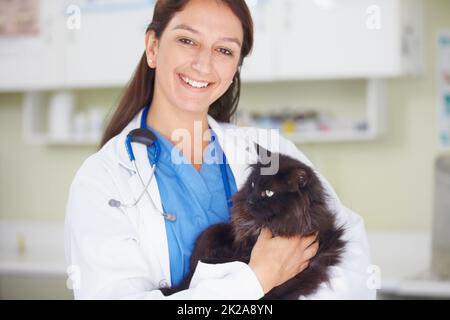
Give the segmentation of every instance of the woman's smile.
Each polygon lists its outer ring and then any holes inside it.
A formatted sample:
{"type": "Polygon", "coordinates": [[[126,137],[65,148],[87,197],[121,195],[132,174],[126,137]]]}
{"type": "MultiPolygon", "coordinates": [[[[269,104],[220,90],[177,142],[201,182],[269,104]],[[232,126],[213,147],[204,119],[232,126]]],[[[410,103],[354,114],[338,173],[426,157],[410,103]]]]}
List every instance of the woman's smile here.
{"type": "Polygon", "coordinates": [[[182,74],[177,74],[182,86],[188,89],[193,92],[197,92],[199,93],[208,91],[215,83],[206,81],[197,80],[182,74]]]}

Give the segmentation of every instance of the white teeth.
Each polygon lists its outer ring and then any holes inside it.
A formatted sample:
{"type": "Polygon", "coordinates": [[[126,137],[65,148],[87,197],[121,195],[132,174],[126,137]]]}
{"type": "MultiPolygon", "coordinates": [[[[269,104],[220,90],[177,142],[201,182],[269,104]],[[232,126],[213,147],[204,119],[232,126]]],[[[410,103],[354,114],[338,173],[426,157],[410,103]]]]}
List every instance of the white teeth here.
{"type": "Polygon", "coordinates": [[[198,82],[182,76],[181,78],[187,83],[192,86],[198,88],[204,88],[208,86],[210,84],[206,82],[198,82]]]}

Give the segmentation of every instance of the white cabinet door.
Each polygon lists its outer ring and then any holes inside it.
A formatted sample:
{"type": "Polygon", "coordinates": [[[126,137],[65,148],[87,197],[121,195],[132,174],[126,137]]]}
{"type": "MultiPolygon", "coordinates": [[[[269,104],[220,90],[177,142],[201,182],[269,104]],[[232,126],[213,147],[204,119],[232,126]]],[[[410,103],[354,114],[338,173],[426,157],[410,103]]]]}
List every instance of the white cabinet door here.
{"type": "MultiPolygon", "coordinates": [[[[421,58],[421,0],[247,0],[253,16],[255,28],[253,53],[243,62],[242,81],[261,81],[322,78],[360,78],[397,76],[418,70],[421,58]]],[[[39,5],[39,28],[36,34],[10,35],[2,29],[8,9],[0,7],[0,91],[13,90],[56,89],[63,87],[94,87],[123,86],[130,79],[145,48],[144,41],[145,31],[153,15],[154,0],[27,0],[31,3],[39,5]],[[69,4],[78,6],[81,11],[80,29],[67,28],[66,8],[69,4]]],[[[16,3],[28,3],[23,0],[16,3]]]]}
{"type": "Polygon", "coordinates": [[[148,25],[152,20],[154,0],[100,1],[72,0],[70,4],[78,4],[81,10],[81,29],[67,30],[66,44],[65,81],[66,85],[72,87],[87,87],[122,86],[129,81],[145,49],[145,32],[148,25]]]}
{"type": "Polygon", "coordinates": [[[277,63],[275,78],[282,79],[376,77],[383,77],[400,75],[406,71],[404,67],[408,59],[414,58],[407,56],[408,52],[404,52],[405,30],[409,32],[409,36],[419,37],[421,20],[416,18],[412,23],[410,18],[406,26],[408,7],[417,5],[420,1],[410,0],[406,1],[394,0],[278,0],[277,17],[281,17],[278,44],[278,48],[275,59],[277,63]]]}
{"type": "Polygon", "coordinates": [[[58,45],[60,30],[56,29],[57,19],[56,13],[57,1],[49,0],[30,0],[28,1],[6,1],[0,2],[0,91],[29,90],[56,87],[61,84],[61,77],[60,62],[61,56],[58,45]]]}
{"type": "Polygon", "coordinates": [[[269,0],[246,0],[247,3],[251,12],[254,24],[254,45],[251,54],[244,61],[241,73],[241,77],[243,81],[258,81],[271,80],[273,77],[274,68],[275,68],[273,57],[273,49],[274,45],[273,40],[276,35],[274,32],[274,27],[277,21],[273,19],[273,8],[277,1],[269,0]]]}

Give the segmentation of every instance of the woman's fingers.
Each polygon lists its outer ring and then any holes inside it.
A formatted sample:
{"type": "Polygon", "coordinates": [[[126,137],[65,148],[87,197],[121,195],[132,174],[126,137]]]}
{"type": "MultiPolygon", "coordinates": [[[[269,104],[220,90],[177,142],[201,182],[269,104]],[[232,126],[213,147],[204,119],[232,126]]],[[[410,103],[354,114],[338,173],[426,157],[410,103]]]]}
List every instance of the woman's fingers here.
{"type": "Polygon", "coordinates": [[[319,246],[317,239],[317,233],[312,235],[303,237],[299,236],[289,237],[273,236],[272,232],[267,228],[262,228],[255,244],[252,250],[249,265],[255,273],[265,292],[285,282],[304,270],[309,266],[310,261],[316,254],[319,246]]]}
{"type": "MultiPolygon", "coordinates": [[[[302,256],[304,263],[302,263],[299,270],[298,269],[298,273],[303,272],[309,265],[312,258],[316,255],[319,248],[319,243],[314,237],[313,240],[306,249],[304,249],[302,256]]],[[[308,242],[312,241],[308,238],[308,242]]]]}

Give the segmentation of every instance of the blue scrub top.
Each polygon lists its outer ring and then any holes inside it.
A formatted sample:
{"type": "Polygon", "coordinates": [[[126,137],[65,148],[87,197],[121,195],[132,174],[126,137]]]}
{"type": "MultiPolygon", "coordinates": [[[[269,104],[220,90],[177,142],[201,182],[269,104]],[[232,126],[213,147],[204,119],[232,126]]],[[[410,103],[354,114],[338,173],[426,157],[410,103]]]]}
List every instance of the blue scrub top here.
{"type": "MultiPolygon", "coordinates": [[[[198,172],[191,163],[184,156],[174,144],[154,129],[148,128],[156,134],[160,147],[160,153],[155,173],[159,189],[164,212],[176,214],[176,221],[165,221],[169,251],[171,278],[172,286],[177,286],[189,271],[189,261],[197,236],[211,225],[230,221],[230,216],[220,165],[223,160],[223,152],[213,131],[211,141],[205,150],[201,168],[198,172]],[[181,163],[172,161],[172,151],[176,154],[178,159],[182,159],[181,163]]],[[[226,168],[228,174],[231,196],[237,191],[236,183],[232,171],[227,163],[226,168]]],[[[155,163],[155,155],[151,147],[148,153],[150,162],[155,163]]]]}

